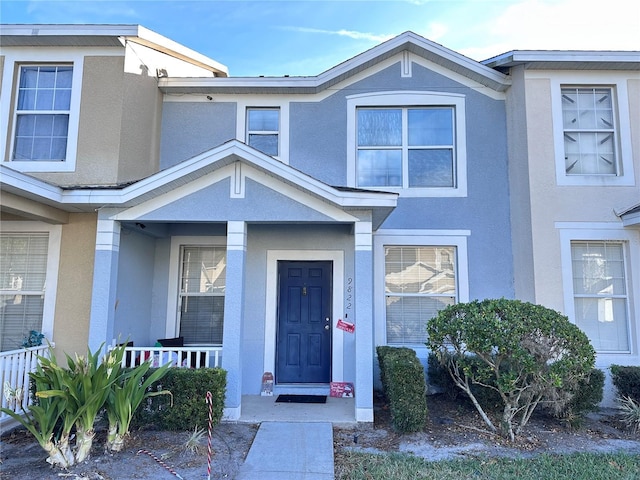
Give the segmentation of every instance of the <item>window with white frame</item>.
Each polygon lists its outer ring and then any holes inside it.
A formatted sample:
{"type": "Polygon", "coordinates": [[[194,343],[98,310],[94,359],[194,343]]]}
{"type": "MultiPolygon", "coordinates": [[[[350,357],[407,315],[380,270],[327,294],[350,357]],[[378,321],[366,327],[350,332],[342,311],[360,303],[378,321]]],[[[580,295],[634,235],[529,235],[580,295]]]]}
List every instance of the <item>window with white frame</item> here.
{"type": "Polygon", "coordinates": [[[31,330],[41,332],[43,328],[43,316],[49,242],[49,233],[1,233],[0,238],[0,351],[12,350],[20,348],[24,339],[28,337],[31,330]]]}
{"type": "Polygon", "coordinates": [[[571,252],[575,322],[589,337],[597,352],[629,352],[628,309],[628,298],[624,243],[619,241],[590,241],[571,241],[571,252]]]}
{"type": "Polygon", "coordinates": [[[62,162],[66,160],[72,92],[73,66],[69,65],[21,65],[18,74],[19,78],[14,121],[14,137],[11,161],[53,161],[62,162]]]}
{"type": "Polygon", "coordinates": [[[386,338],[388,344],[424,344],[426,340],[426,329],[427,321],[436,315],[438,311],[458,301],[457,283],[456,246],[415,246],[385,245],[384,250],[384,279],[386,314],[386,338]]]}
{"type": "Polygon", "coordinates": [[[224,307],[226,284],[226,248],[221,246],[182,246],[181,252],[180,286],[179,291],[179,334],[184,337],[185,344],[199,344],[222,345],[224,320],[224,307]]]}
{"type": "Polygon", "coordinates": [[[609,87],[572,87],[562,86],[561,95],[563,122],[565,168],[566,175],[618,175],[616,117],[614,109],[613,90],[609,87]]]}
{"type": "Polygon", "coordinates": [[[248,145],[268,155],[275,157],[279,155],[280,119],[280,109],[267,107],[255,108],[247,108],[247,124],[246,137],[248,145]]]}
{"type": "Polygon", "coordinates": [[[358,187],[385,187],[422,188],[455,187],[456,183],[454,107],[449,106],[435,107],[386,108],[363,107],[357,108],[357,157],[356,162],[358,187]]]}

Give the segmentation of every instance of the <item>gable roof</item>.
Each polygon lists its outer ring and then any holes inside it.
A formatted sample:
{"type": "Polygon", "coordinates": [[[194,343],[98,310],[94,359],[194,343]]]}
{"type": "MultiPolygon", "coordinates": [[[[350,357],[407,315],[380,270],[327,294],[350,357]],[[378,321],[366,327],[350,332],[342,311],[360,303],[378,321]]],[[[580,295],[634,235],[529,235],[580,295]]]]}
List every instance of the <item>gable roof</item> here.
{"type": "Polygon", "coordinates": [[[197,180],[208,174],[237,162],[242,162],[276,180],[345,211],[371,210],[374,229],[378,227],[396,206],[398,195],[393,193],[330,186],[258,151],[237,140],[232,140],[183,162],[145,178],[127,185],[95,188],[73,188],[56,186],[0,165],[0,191],[68,212],[90,212],[100,208],[125,208],[137,206],[197,180]]]}
{"type": "Polygon", "coordinates": [[[165,92],[178,94],[191,93],[301,93],[312,94],[321,92],[401,52],[406,51],[419,56],[436,64],[497,91],[505,91],[510,84],[509,78],[504,74],[416,34],[408,31],[368,50],[316,76],[292,77],[239,77],[217,78],[162,78],[159,82],[160,89],[165,92]]]}

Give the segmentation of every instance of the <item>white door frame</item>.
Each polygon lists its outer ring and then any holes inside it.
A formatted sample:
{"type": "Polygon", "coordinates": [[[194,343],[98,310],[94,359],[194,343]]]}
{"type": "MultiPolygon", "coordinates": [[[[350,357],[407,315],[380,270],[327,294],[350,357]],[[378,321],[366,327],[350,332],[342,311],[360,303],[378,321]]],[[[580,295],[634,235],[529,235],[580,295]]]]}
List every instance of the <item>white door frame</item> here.
{"type": "Polygon", "coordinates": [[[344,372],[343,355],[343,346],[344,340],[343,331],[334,327],[343,309],[344,273],[344,252],[340,250],[267,250],[266,289],[265,329],[264,350],[264,369],[275,374],[276,356],[277,308],[278,268],[278,261],[332,261],[333,267],[332,274],[333,278],[332,305],[332,340],[331,371],[332,381],[343,381],[344,372]]]}

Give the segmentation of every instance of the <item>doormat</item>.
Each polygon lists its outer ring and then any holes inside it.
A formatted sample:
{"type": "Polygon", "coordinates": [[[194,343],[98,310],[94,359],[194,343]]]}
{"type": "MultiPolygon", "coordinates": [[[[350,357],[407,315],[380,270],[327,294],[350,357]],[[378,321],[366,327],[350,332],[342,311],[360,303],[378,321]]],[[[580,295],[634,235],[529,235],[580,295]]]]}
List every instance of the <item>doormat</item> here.
{"type": "Polygon", "coordinates": [[[326,403],[326,396],[322,395],[298,395],[286,394],[282,394],[277,397],[276,402],[285,403],[326,403]]]}

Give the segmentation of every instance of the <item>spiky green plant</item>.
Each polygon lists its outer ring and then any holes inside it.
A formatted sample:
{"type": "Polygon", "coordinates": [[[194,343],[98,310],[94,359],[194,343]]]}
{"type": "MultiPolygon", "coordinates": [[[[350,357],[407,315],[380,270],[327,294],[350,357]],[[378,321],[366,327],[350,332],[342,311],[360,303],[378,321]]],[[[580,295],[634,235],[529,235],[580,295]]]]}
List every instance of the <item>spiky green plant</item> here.
{"type": "Polygon", "coordinates": [[[620,414],[621,420],[625,423],[627,427],[632,429],[635,433],[640,430],[640,403],[636,402],[633,398],[626,396],[619,399],[619,404],[617,408],[620,410],[620,414]]]}
{"type": "Polygon", "coordinates": [[[190,433],[186,441],[183,445],[183,448],[186,453],[195,454],[201,453],[202,446],[201,442],[207,433],[207,430],[198,428],[197,424],[193,432],[190,433]]]}
{"type": "Polygon", "coordinates": [[[162,378],[166,373],[171,364],[167,364],[153,371],[149,376],[145,377],[151,366],[150,362],[145,362],[131,370],[125,371],[112,386],[105,405],[108,419],[107,448],[114,452],[120,452],[124,446],[124,442],[129,433],[129,428],[135,411],[146,398],[159,395],[172,394],[167,390],[155,391],[148,391],[149,387],[156,381],[162,378]]]}
{"type": "Polygon", "coordinates": [[[47,462],[65,468],[74,464],[75,460],[69,445],[69,436],[75,418],[68,415],[70,408],[68,398],[61,396],[38,395],[40,392],[55,389],[62,390],[66,381],[64,371],[56,363],[52,348],[49,348],[50,359],[39,355],[36,370],[29,374],[35,385],[37,399],[37,404],[30,406],[28,412],[21,404],[22,416],[4,407],[2,411],[24,426],[36,439],[40,445],[48,454],[47,462]]]}
{"type": "Polygon", "coordinates": [[[95,420],[99,412],[103,408],[111,389],[112,384],[117,381],[121,370],[120,366],[124,352],[124,347],[118,347],[114,349],[105,356],[102,362],[98,361],[102,346],[94,353],[88,350],[87,358],[76,355],[75,360],[67,355],[67,361],[72,380],[70,393],[77,404],[85,407],[75,423],[76,431],[76,451],[75,455],[77,463],[83,461],[89,456],[95,435],[94,426],[95,420]]]}

